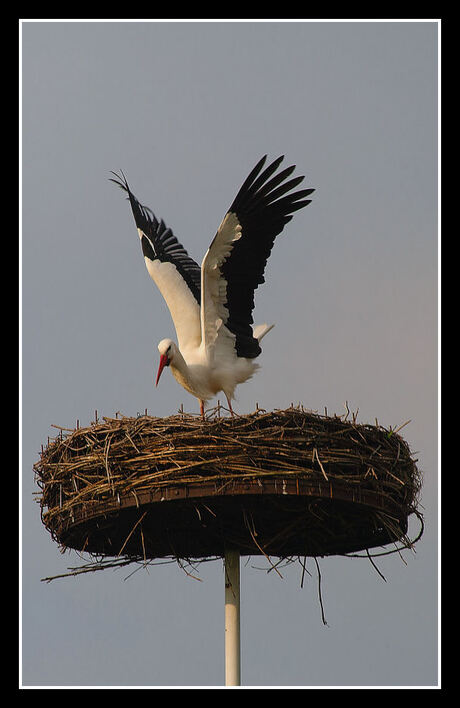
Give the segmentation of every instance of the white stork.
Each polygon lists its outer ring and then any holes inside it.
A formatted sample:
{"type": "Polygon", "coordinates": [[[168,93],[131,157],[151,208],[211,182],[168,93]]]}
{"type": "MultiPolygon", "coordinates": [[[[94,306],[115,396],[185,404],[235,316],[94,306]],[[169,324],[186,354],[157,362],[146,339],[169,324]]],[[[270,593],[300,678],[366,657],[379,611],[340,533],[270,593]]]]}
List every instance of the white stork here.
{"type": "Polygon", "coordinates": [[[253,328],[254,291],[264,280],[264,270],[276,237],[292,217],[293,212],[309,204],[311,200],[305,199],[314,189],[292,191],[305,177],[299,176],[285,181],[295,168],[295,164],[274,174],[285,156],[280,157],[263,169],[267,156],[264,156],[251,171],[224,217],[200,267],[189,255],[162,219],[158,221],[150,209],[141,205],[131,191],[123,173],[110,179],[127,192],[140,239],[147,270],[166,301],[176,330],[177,342],[164,338],[158,345],[160,359],[156,382],[157,386],[164,367],[169,366],[176,380],[200,401],[200,412],[204,420],[204,404],[219,392],[224,391],[232,417],[232,402],[236,386],[248,380],[260,366],[253,360],[261,353],[260,340],[274,325],[263,324],[253,328]]]}

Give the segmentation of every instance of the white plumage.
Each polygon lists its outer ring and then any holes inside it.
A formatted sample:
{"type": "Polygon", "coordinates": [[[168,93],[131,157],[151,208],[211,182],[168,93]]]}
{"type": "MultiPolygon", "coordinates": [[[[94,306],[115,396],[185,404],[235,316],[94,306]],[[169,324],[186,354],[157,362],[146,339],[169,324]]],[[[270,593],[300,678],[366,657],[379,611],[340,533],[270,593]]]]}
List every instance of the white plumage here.
{"type": "Polygon", "coordinates": [[[253,328],[254,291],[264,280],[264,269],[275,239],[296,211],[311,202],[306,198],[314,189],[291,191],[303,180],[303,176],[285,180],[295,169],[294,165],[274,174],[282,160],[283,155],[264,169],[265,155],[249,174],[224,217],[200,267],[189,255],[163,221],[158,221],[151,210],[141,205],[131,191],[123,174],[111,180],[127,192],[139,235],[147,269],[167,303],[177,335],[177,343],[165,338],[159,343],[160,363],[156,380],[156,385],[165,366],[169,366],[176,380],[200,401],[200,411],[204,419],[204,404],[220,391],[224,392],[232,415],[232,402],[236,386],[248,380],[258,368],[255,358],[261,353],[260,341],[274,325],[263,324],[253,328]]]}

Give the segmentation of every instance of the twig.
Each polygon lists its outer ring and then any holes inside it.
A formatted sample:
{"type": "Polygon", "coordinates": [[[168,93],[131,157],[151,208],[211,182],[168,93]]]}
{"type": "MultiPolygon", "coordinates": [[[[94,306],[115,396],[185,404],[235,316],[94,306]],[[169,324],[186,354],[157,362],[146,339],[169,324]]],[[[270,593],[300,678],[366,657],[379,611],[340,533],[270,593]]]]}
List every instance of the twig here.
{"type": "Polygon", "coordinates": [[[177,556],[176,560],[180,568],[184,571],[187,576],[191,578],[200,582],[202,582],[202,579],[188,572],[185,567],[182,560],[178,557],[177,556]]]}
{"type": "Polygon", "coordinates": [[[325,617],[323,603],[322,599],[321,584],[321,574],[318,562],[316,556],[314,558],[317,569],[318,575],[318,593],[320,605],[321,609],[322,621],[325,626],[328,626],[325,617]]]}
{"type": "Polygon", "coordinates": [[[324,469],[322,464],[319,458],[318,453],[316,447],[313,450],[313,462],[314,460],[315,454],[323,475],[327,482],[329,480],[324,469]]]}
{"type": "Polygon", "coordinates": [[[309,573],[308,574],[311,578],[311,573],[307,570],[306,565],[306,557],[305,555],[303,560],[302,562],[299,557],[299,560],[299,561],[302,567],[302,570],[301,583],[300,587],[303,588],[304,577],[305,573],[309,573]]]}
{"type": "MultiPolygon", "coordinates": [[[[248,529],[252,539],[255,544],[267,560],[271,566],[277,573],[282,580],[283,577],[277,568],[272,562],[267,554],[257,541],[255,537],[255,528],[253,533],[253,531],[248,523],[245,523],[248,529]]],[[[247,522],[247,515],[246,510],[243,510],[243,514],[246,522],[247,522]]]]}
{"type": "Polygon", "coordinates": [[[80,575],[85,573],[94,572],[112,567],[122,567],[133,563],[138,562],[138,558],[132,557],[132,558],[116,561],[103,562],[86,565],[79,568],[74,568],[68,569],[72,572],[46,577],[41,579],[41,582],[45,582],[49,583],[56,579],[80,575]]]}
{"type": "Polygon", "coordinates": [[[372,558],[369,552],[369,549],[366,549],[367,556],[371,564],[380,576],[385,582],[387,582],[385,577],[384,576],[378,568],[372,559],[372,558]]]}
{"type": "Polygon", "coordinates": [[[128,535],[122,547],[118,553],[117,555],[120,556],[129,540],[137,527],[142,521],[148,512],[148,510],[146,510],[138,520],[133,527],[131,531],[128,535]]]}

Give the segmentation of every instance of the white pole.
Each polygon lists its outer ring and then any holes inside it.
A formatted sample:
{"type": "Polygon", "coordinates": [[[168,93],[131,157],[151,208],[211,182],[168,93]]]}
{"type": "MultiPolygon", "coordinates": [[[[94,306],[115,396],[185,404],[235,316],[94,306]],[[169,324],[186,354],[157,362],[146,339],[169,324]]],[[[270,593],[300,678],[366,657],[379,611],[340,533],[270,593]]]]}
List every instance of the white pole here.
{"type": "Polygon", "coordinates": [[[240,553],[236,550],[226,550],[224,561],[225,577],[225,686],[240,686],[240,553]]]}

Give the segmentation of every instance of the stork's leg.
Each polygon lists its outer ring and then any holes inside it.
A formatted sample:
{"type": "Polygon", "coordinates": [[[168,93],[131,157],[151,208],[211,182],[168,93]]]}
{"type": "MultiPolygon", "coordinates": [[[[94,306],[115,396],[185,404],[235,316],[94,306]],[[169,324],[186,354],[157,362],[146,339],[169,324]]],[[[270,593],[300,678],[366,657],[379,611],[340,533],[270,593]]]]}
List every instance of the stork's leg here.
{"type": "Polygon", "coordinates": [[[205,420],[204,403],[200,398],[200,411],[202,419],[205,420]]]}
{"type": "Polygon", "coordinates": [[[232,407],[231,401],[228,396],[226,396],[227,400],[227,401],[231,415],[231,417],[234,417],[234,413],[232,407]]]}

